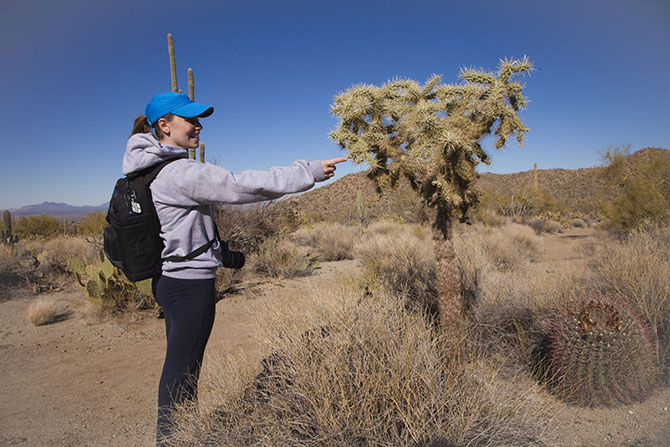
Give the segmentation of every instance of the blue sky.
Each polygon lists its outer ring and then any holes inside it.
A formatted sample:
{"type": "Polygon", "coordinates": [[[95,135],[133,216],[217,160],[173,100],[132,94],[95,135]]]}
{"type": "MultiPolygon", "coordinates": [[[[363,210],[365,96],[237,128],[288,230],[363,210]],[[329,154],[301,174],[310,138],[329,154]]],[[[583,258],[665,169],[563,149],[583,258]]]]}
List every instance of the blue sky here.
{"type": "MultiPolygon", "coordinates": [[[[530,170],[537,161],[539,169],[592,167],[601,163],[600,153],[612,146],[630,145],[632,151],[649,146],[670,148],[670,0],[519,0],[297,1],[39,0],[0,0],[0,83],[1,87],[0,130],[4,136],[0,156],[0,210],[49,201],[95,206],[108,200],[120,171],[122,155],[133,120],[154,94],[171,89],[166,33],[174,35],[179,86],[187,92],[187,67],[194,69],[196,101],[215,106],[215,113],[203,121],[207,158],[235,172],[291,163],[295,158],[324,159],[343,154],[327,135],[338,123],[329,110],[335,95],[358,83],[382,84],[398,76],[424,82],[434,73],[443,75],[444,82],[457,82],[460,68],[468,65],[494,71],[500,58],[529,56],[537,70],[524,79],[529,105],[521,115],[529,130],[522,148],[511,139],[504,151],[496,151],[490,141],[485,144],[494,163],[485,170],[502,173],[530,170]]],[[[348,162],[337,172],[344,174],[361,169],[348,162]]]]}

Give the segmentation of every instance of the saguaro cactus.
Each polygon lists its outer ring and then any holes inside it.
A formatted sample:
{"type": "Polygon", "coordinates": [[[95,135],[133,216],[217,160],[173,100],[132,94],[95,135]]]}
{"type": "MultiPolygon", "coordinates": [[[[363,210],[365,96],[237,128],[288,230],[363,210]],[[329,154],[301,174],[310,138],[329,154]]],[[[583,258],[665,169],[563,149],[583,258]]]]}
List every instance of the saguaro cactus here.
{"type": "Polygon", "coordinates": [[[13,242],[14,240],[12,233],[12,229],[11,214],[8,210],[4,210],[2,214],[3,220],[3,229],[0,234],[2,242],[3,241],[13,242]]]}
{"type": "Polygon", "coordinates": [[[176,65],[174,49],[172,34],[168,33],[167,35],[168,43],[168,49],[169,55],[171,76],[172,86],[172,92],[179,92],[178,88],[176,70],[176,65]]]}
{"type": "Polygon", "coordinates": [[[571,303],[556,319],[550,339],[548,376],[551,387],[561,398],[579,404],[593,406],[642,401],[659,383],[658,355],[651,332],[638,315],[620,299],[605,296],[583,297],[571,303]]]}
{"type": "Polygon", "coordinates": [[[465,82],[458,85],[440,84],[441,76],[434,76],[422,86],[412,80],[396,80],[380,87],[366,85],[356,86],[336,97],[331,111],[340,118],[339,127],[331,133],[331,138],[337,141],[355,163],[367,162],[371,168],[369,175],[376,180],[378,187],[395,186],[400,177],[406,177],[432,211],[436,255],[439,265],[439,271],[440,317],[444,323],[457,321],[460,310],[458,295],[459,279],[450,242],[450,229],[453,216],[464,216],[469,207],[477,203],[480,193],[475,185],[476,174],[475,167],[481,162],[489,164],[489,158],[479,143],[495,126],[496,148],[502,148],[510,135],[515,132],[520,145],[526,129],[516,113],[527,104],[521,92],[524,85],[511,80],[513,76],[531,71],[532,65],[526,57],[520,60],[501,60],[496,74],[473,69],[462,69],[460,76],[465,82]]]}
{"type": "MultiPolygon", "coordinates": [[[[168,49],[170,64],[172,87],[173,92],[182,92],[178,89],[176,71],[175,53],[172,34],[168,33],[167,37],[168,41],[168,49]]],[[[191,100],[194,101],[194,79],[193,70],[189,67],[187,71],[188,79],[188,95],[191,100]]],[[[204,143],[201,143],[199,149],[199,159],[203,164],[205,160],[205,150],[204,143]]],[[[196,158],[196,153],[195,149],[189,149],[188,152],[189,158],[195,160],[196,158]]]]}

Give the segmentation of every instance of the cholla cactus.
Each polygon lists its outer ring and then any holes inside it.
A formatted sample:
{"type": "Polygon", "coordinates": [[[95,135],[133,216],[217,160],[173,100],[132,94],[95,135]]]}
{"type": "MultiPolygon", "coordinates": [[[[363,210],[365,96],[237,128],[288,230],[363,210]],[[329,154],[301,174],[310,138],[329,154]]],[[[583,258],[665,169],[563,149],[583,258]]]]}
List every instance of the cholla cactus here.
{"type": "Polygon", "coordinates": [[[549,383],[556,394],[569,401],[587,406],[610,405],[640,401],[647,397],[659,383],[658,355],[651,332],[638,315],[620,299],[604,296],[597,296],[578,299],[569,305],[556,319],[549,343],[549,383]]]}
{"type": "Polygon", "coordinates": [[[331,111],[340,118],[339,128],[331,133],[331,137],[347,150],[350,158],[356,163],[367,162],[371,167],[371,174],[382,187],[387,184],[393,185],[402,176],[407,177],[414,188],[420,191],[426,203],[449,215],[466,212],[468,207],[476,203],[479,193],[474,185],[476,176],[475,167],[481,162],[489,164],[490,160],[480,145],[482,138],[491,132],[496,122],[497,148],[502,148],[510,135],[515,132],[520,145],[526,128],[516,114],[527,102],[521,93],[523,85],[511,79],[514,74],[529,72],[533,67],[527,58],[520,60],[502,60],[495,75],[472,69],[463,70],[460,77],[467,82],[457,85],[440,84],[441,76],[435,76],[422,86],[412,80],[397,80],[380,87],[364,85],[355,87],[337,96],[331,111]]]}
{"type": "Polygon", "coordinates": [[[397,80],[380,87],[364,85],[354,87],[336,97],[331,111],[340,118],[339,127],[329,135],[348,151],[348,157],[356,163],[366,162],[371,166],[370,176],[376,180],[379,188],[394,186],[401,177],[406,177],[414,189],[419,190],[424,202],[433,210],[434,240],[439,273],[440,313],[445,314],[445,304],[449,303],[447,312],[453,313],[458,297],[459,281],[457,272],[453,264],[454,254],[449,242],[451,221],[457,215],[464,216],[469,207],[477,203],[480,194],[475,185],[477,164],[491,162],[479,142],[495,128],[496,148],[502,148],[510,135],[515,134],[520,145],[527,130],[516,114],[527,103],[522,93],[523,85],[512,80],[512,76],[532,71],[532,65],[526,57],[520,60],[501,60],[496,74],[473,69],[463,69],[460,76],[465,82],[457,85],[441,84],[441,76],[434,76],[422,86],[412,80],[397,80]]]}

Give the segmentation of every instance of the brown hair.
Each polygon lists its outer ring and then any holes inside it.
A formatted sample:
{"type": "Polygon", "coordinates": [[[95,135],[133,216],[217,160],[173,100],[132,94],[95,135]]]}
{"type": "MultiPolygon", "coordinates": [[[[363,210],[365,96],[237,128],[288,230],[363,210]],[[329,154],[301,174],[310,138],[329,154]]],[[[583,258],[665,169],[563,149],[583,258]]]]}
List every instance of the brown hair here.
{"type": "MultiPolygon", "coordinates": [[[[130,136],[134,135],[138,133],[151,133],[156,139],[160,140],[165,136],[162,131],[154,125],[154,127],[150,126],[147,118],[143,113],[134,119],[132,130],[130,136]]],[[[175,115],[169,113],[161,117],[166,119],[169,123],[173,119],[175,115]]]]}

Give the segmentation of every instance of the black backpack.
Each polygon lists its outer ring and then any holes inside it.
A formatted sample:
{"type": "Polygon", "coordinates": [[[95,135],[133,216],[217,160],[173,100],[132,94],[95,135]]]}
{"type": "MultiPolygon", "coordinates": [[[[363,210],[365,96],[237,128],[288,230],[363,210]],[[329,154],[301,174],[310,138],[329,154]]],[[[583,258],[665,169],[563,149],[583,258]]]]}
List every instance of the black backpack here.
{"type": "Polygon", "coordinates": [[[109,224],[104,230],[104,253],[113,265],[122,270],[129,280],[137,281],[160,276],[162,261],[180,262],[194,258],[209,249],[218,238],[218,230],[214,239],[185,256],[172,256],[164,259],[160,257],[165,243],[160,237],[160,223],[152,199],[150,185],[162,168],[179,158],[173,158],[118,179],[111,198],[106,219],[109,224]]]}

